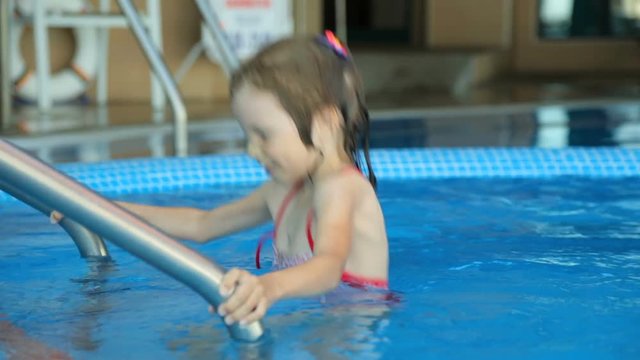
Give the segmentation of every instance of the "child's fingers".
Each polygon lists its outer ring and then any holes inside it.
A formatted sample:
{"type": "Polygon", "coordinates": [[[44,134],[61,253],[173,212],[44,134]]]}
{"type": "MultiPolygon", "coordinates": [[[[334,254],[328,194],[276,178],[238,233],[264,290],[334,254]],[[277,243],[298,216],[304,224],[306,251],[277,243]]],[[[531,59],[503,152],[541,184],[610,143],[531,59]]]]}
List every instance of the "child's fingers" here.
{"type": "Polygon", "coordinates": [[[225,317],[225,322],[230,321],[238,321],[242,320],[247,317],[250,313],[254,311],[262,298],[263,298],[263,291],[261,286],[257,286],[252,289],[253,290],[249,295],[234,311],[230,311],[226,318],[225,317]]]}
{"type": "Polygon", "coordinates": [[[55,224],[59,223],[62,220],[63,216],[62,214],[55,210],[50,213],[50,220],[51,224],[55,224]]]}
{"type": "Polygon", "coordinates": [[[263,297],[258,303],[258,304],[252,312],[247,315],[247,316],[240,320],[240,324],[243,325],[249,324],[262,318],[266,314],[267,308],[267,302],[266,298],[263,297]]]}
{"type": "Polygon", "coordinates": [[[226,273],[223,277],[220,286],[220,291],[221,295],[226,296],[230,296],[237,284],[239,279],[242,275],[242,270],[235,268],[233,268],[226,273]]]}
{"type": "Polygon", "coordinates": [[[220,289],[221,294],[228,297],[224,303],[219,306],[217,310],[220,316],[224,316],[235,310],[235,309],[249,294],[248,290],[245,289],[239,290],[244,278],[252,276],[246,271],[234,268],[227,272],[224,276],[221,282],[220,289]]]}
{"type": "MultiPolygon", "coordinates": [[[[236,312],[243,304],[247,302],[253,291],[255,287],[255,277],[249,275],[243,276],[238,280],[238,284],[232,295],[231,295],[223,305],[221,305],[218,311],[221,316],[227,316],[232,314],[236,312]]],[[[233,320],[234,316],[228,319],[233,320]]]]}

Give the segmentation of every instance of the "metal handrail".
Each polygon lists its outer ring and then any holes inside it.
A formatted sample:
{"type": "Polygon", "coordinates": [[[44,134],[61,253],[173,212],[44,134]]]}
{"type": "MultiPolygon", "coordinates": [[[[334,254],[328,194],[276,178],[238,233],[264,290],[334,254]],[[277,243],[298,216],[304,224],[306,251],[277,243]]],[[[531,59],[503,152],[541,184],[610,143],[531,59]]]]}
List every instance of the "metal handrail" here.
{"type": "Polygon", "coordinates": [[[221,63],[226,75],[229,76],[239,67],[240,61],[228,42],[220,24],[220,21],[211,7],[209,0],[195,0],[197,6],[203,18],[205,25],[213,39],[220,53],[221,63]]]}
{"type": "MultiPolygon", "coordinates": [[[[60,224],[74,240],[82,256],[109,258],[108,251],[101,237],[109,239],[120,247],[193,289],[211,303],[218,307],[225,299],[218,290],[224,273],[223,268],[168,236],[152,226],[94,192],[0,138],[0,188],[45,214],[49,214],[55,208],[66,215],[60,224]]],[[[148,34],[136,9],[130,0],[117,0],[119,5],[155,74],[166,92],[174,114],[175,151],[177,156],[186,156],[188,148],[186,108],[178,87],[160,53],[148,34]]],[[[218,21],[207,2],[196,0],[208,28],[213,34],[223,54],[225,69],[229,75],[240,63],[224,37],[218,21]]],[[[237,323],[227,327],[233,338],[246,341],[254,341],[260,338],[264,332],[261,321],[241,326],[237,323]]]]}
{"type": "Polygon", "coordinates": [[[9,23],[11,20],[11,9],[9,1],[1,1],[0,4],[0,133],[9,128],[11,113],[11,87],[10,72],[9,35],[9,23]]]}
{"type": "Polygon", "coordinates": [[[158,48],[155,46],[140,17],[137,10],[130,0],[118,0],[118,4],[127,20],[131,29],[151,66],[152,71],[157,77],[168,97],[174,116],[174,145],[175,155],[179,157],[187,156],[188,150],[187,114],[185,105],[181,93],[158,48]]]}
{"type": "MultiPolygon", "coordinates": [[[[210,303],[218,307],[225,299],[219,291],[220,283],[225,271],[222,267],[172,238],[115,204],[4,140],[0,140],[0,185],[7,184],[34,199],[44,207],[58,210],[100,236],[106,239],[186,285],[198,293],[210,303]]],[[[237,323],[227,327],[233,338],[248,341],[254,341],[261,337],[264,331],[261,322],[257,321],[242,327],[237,323]]]]}
{"type": "MultiPolygon", "coordinates": [[[[109,252],[102,239],[97,235],[91,232],[81,225],[68,217],[64,217],[58,224],[70,235],[83,258],[98,258],[106,260],[110,259],[109,252]]],[[[0,179],[0,188],[17,199],[29,205],[47,216],[49,216],[54,209],[45,205],[42,202],[22,191],[17,187],[0,179]]]]}

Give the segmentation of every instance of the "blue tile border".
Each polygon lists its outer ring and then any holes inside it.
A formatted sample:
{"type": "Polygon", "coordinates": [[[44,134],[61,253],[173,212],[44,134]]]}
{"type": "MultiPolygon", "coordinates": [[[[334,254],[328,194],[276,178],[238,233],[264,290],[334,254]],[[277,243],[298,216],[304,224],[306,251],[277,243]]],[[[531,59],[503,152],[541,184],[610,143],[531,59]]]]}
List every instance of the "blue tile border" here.
{"type": "MultiPolygon", "coordinates": [[[[608,177],[627,177],[640,176],[640,149],[622,148],[575,148],[553,149],[517,148],[460,148],[422,149],[377,149],[371,151],[372,164],[380,180],[401,179],[468,178],[540,178],[562,176],[608,177]]],[[[61,164],[58,169],[98,192],[111,195],[135,193],[147,193],[204,188],[215,185],[245,183],[257,183],[267,179],[267,175],[257,162],[245,155],[219,155],[178,158],[120,160],[91,164],[61,164]]],[[[0,201],[14,199],[0,191],[0,201]]]]}
{"type": "Polygon", "coordinates": [[[557,149],[513,148],[467,148],[457,149],[388,150],[372,154],[375,172],[382,179],[406,179],[474,177],[489,178],[497,177],[508,178],[534,178],[564,176],[609,177],[619,177],[640,176],[640,149],[616,148],[579,148],[557,149]]]}

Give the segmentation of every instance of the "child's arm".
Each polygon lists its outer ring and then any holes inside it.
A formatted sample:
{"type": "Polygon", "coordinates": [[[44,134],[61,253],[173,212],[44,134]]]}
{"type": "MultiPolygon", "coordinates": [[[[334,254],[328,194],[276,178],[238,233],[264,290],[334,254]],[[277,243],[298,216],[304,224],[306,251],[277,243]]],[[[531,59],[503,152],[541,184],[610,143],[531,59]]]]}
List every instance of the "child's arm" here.
{"type": "Polygon", "coordinates": [[[227,323],[238,321],[249,323],[261,318],[272,303],[283,298],[307,296],[323,293],[334,288],[339,284],[350,249],[353,224],[353,213],[358,190],[348,184],[349,180],[342,179],[342,184],[333,184],[318,190],[314,207],[318,215],[318,240],[315,245],[314,256],[303,264],[257,277],[243,270],[233,269],[223,278],[221,290],[227,293],[233,293],[224,304],[219,307],[218,312],[225,317],[227,323]]]}
{"type": "Polygon", "coordinates": [[[241,199],[214,209],[208,210],[185,207],[164,207],[144,205],[122,202],[116,202],[121,206],[144,219],[168,234],[178,238],[199,242],[203,242],[246,228],[258,225],[270,219],[270,215],[265,197],[265,193],[268,189],[270,183],[266,183],[252,193],[241,199]]]}

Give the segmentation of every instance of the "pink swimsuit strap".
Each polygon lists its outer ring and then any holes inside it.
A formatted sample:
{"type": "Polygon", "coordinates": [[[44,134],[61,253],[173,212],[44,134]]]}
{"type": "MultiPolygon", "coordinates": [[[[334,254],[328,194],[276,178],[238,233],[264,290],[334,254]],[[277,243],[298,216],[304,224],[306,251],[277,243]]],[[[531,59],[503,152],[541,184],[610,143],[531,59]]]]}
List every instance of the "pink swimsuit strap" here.
{"type": "MultiPolygon", "coordinates": [[[[264,234],[260,239],[257,247],[255,260],[256,264],[256,268],[261,269],[260,259],[260,255],[264,242],[270,238],[277,239],[278,230],[284,216],[284,214],[290,203],[297,194],[302,188],[304,183],[301,181],[294,185],[285,197],[278,210],[275,221],[274,231],[264,234]]],[[[306,230],[308,241],[313,252],[313,240],[311,232],[311,223],[313,216],[312,210],[310,208],[307,218],[306,230]]]]}
{"type": "MultiPolygon", "coordinates": [[[[278,230],[287,209],[293,199],[302,188],[304,183],[301,181],[294,185],[285,197],[278,210],[275,221],[274,231],[264,234],[259,240],[256,252],[255,260],[257,269],[261,269],[260,258],[261,250],[265,241],[271,237],[276,242],[278,230]]],[[[388,280],[382,279],[373,279],[350,273],[345,271],[340,279],[346,284],[357,287],[373,287],[383,289],[388,289],[388,280]]],[[[314,214],[313,209],[310,208],[307,215],[305,229],[307,239],[311,252],[314,253],[314,241],[312,231],[312,225],[314,214]]],[[[346,167],[344,171],[355,171],[362,175],[361,171],[356,167],[352,165],[346,167]]]]}

